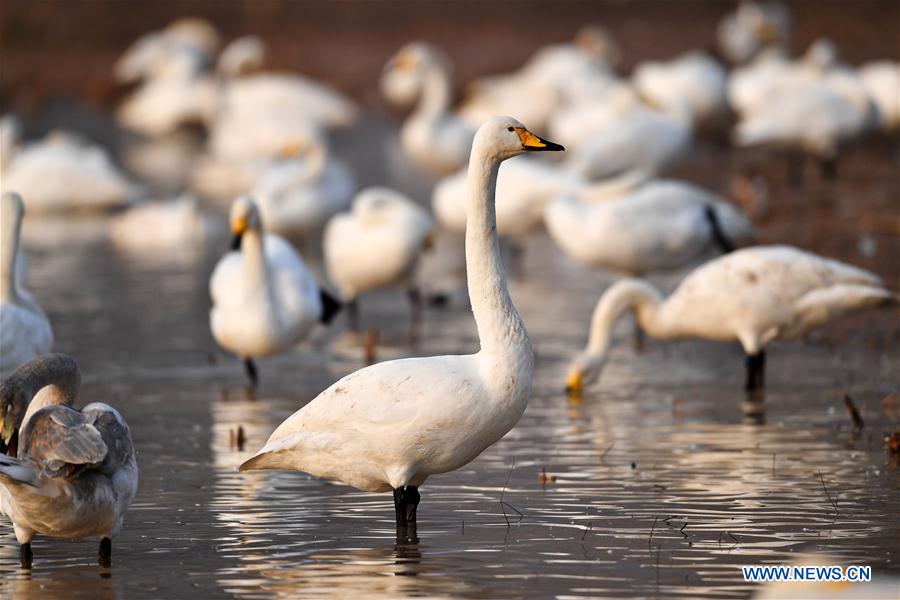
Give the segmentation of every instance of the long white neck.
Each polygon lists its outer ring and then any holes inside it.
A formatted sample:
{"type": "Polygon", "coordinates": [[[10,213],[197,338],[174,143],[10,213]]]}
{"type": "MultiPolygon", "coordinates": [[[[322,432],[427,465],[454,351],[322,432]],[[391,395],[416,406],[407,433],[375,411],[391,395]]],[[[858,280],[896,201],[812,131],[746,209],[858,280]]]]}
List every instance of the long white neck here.
{"type": "Polygon", "coordinates": [[[421,117],[435,117],[447,113],[452,103],[452,78],[447,65],[435,64],[428,68],[423,80],[420,99],[415,111],[415,115],[421,117]]]}
{"type": "Polygon", "coordinates": [[[636,279],[624,279],[617,282],[606,291],[597,303],[592,317],[587,352],[594,355],[605,355],[611,342],[612,329],[622,314],[629,310],[635,313],[642,329],[653,337],[664,338],[668,336],[668,328],[664,320],[660,318],[660,307],[663,299],[657,290],[644,281],[636,279]]]}
{"type": "Polygon", "coordinates": [[[263,234],[260,229],[249,229],[242,235],[240,251],[243,257],[243,264],[245,281],[248,290],[263,289],[268,290],[269,279],[264,247],[263,234]]]}
{"type": "Polygon", "coordinates": [[[16,288],[16,258],[19,247],[21,220],[20,216],[5,212],[0,227],[2,231],[0,235],[0,302],[7,304],[16,304],[19,300],[16,288]]]}
{"type": "Polygon", "coordinates": [[[509,295],[496,232],[495,191],[500,161],[475,144],[469,163],[467,184],[468,200],[465,249],[466,257],[468,290],[481,345],[481,355],[494,362],[500,361],[506,365],[508,360],[514,363],[521,360],[533,361],[531,344],[525,327],[509,295]]]}

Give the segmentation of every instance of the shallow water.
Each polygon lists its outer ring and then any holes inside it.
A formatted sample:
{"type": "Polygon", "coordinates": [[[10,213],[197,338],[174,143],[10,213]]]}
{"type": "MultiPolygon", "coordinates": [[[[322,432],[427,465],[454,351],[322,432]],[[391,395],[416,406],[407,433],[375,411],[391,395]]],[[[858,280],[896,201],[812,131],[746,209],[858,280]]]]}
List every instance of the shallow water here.
{"type": "MultiPolygon", "coordinates": [[[[741,389],[744,358],[737,347],[703,342],[652,343],[639,355],[629,345],[630,323],[621,324],[618,344],[600,383],[576,403],[562,395],[564,364],[584,342],[592,303],[613,278],[574,265],[542,234],[530,241],[522,275],[512,280],[511,291],[534,340],[537,362],[533,397],[524,418],[507,436],[462,470],[430,479],[424,487],[417,539],[396,540],[390,496],[360,492],[295,473],[236,473],[237,465],[259,447],[278,423],[342,375],[363,366],[359,341],[345,332],[343,319],[289,354],[260,362],[262,385],[253,397],[245,391],[241,364],[217,349],[207,329],[207,277],[225,242],[166,256],[137,256],[118,253],[105,238],[105,219],[68,218],[57,224],[29,217],[25,226],[30,258],[30,286],[53,321],[58,350],[74,354],[84,370],[83,403],[98,399],[116,405],[131,425],[141,469],[141,489],[113,546],[113,568],[96,567],[96,542],[35,541],[33,571],[21,570],[14,536],[6,527],[0,537],[0,597],[269,597],[276,595],[418,597],[621,596],[747,597],[753,589],[741,580],[740,565],[787,563],[802,553],[825,553],[831,562],[871,564],[878,576],[899,573],[900,474],[883,447],[883,433],[899,428],[900,406],[882,399],[898,390],[897,313],[882,311],[852,318],[798,342],[775,345],[770,351],[766,397],[749,402],[741,389]],[[856,434],[843,406],[844,389],[851,394],[868,425],[856,434]],[[247,437],[243,450],[233,444],[239,427],[247,437]]],[[[428,311],[416,346],[409,345],[407,308],[399,290],[363,299],[363,322],[380,328],[379,360],[406,355],[472,352],[477,344],[472,317],[464,301],[428,311]]],[[[459,252],[459,240],[445,237],[425,266],[425,280],[447,270],[459,252]]],[[[388,160],[350,154],[363,183],[387,179],[388,160]]],[[[889,158],[881,157],[876,175],[867,176],[862,203],[893,185],[889,158]]],[[[889,256],[897,241],[889,237],[869,266],[889,265],[885,277],[897,279],[889,256]]],[[[860,263],[849,232],[838,257],[860,263]]],[[[776,236],[784,221],[776,218],[763,226],[763,237],[776,236]]],[[[377,120],[366,136],[382,138],[390,123],[377,120]]],[[[714,179],[713,164],[687,166],[714,179]]],[[[679,280],[673,275],[654,279],[667,289],[679,280]]],[[[415,191],[423,182],[402,181],[397,184],[415,191]]],[[[808,207],[815,188],[800,200],[808,207]]],[[[352,136],[338,145],[352,148],[352,136]]]]}

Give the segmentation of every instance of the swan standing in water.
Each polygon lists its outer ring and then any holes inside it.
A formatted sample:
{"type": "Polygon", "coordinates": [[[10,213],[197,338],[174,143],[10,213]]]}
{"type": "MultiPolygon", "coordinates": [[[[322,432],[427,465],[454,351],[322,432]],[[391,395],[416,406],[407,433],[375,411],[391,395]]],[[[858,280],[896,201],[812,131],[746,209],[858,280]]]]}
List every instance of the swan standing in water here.
{"type": "Polygon", "coordinates": [[[38,355],[50,351],[53,341],[53,333],[49,322],[42,309],[22,285],[24,262],[24,254],[20,248],[20,236],[21,224],[24,213],[24,205],[19,194],[7,193],[0,198],[0,271],[0,376],[4,376],[16,368],[38,355]]]}
{"type": "Polygon", "coordinates": [[[690,273],[665,301],[654,288],[642,280],[628,279],[617,282],[604,293],[594,310],[587,347],[569,366],[566,389],[570,394],[579,395],[584,386],[596,380],[606,360],[611,341],[613,327],[623,313],[633,310],[641,327],[652,337],[663,340],[697,337],[720,341],[737,341],[742,345],[747,357],[747,390],[755,390],[764,386],[765,346],[775,339],[790,339],[851,311],[898,301],[898,296],[886,288],[877,276],[861,269],[788,246],[759,246],[737,251],[709,262],[690,273]]]}
{"type": "Polygon", "coordinates": [[[0,385],[0,418],[2,425],[0,444],[0,510],[12,520],[16,537],[20,544],[23,565],[29,566],[32,556],[30,543],[36,534],[65,539],[78,539],[90,536],[100,536],[100,562],[108,562],[111,555],[111,536],[121,529],[125,513],[136,493],[138,484],[138,467],[128,425],[115,409],[103,403],[93,402],[79,411],[71,407],[80,387],[81,373],[74,359],[62,354],[47,354],[36,358],[18,369],[0,385]]]}
{"type": "Polygon", "coordinates": [[[499,250],[494,205],[496,182],[501,161],[528,151],[563,150],[561,146],[538,138],[513,118],[496,116],[481,126],[475,136],[469,166],[469,209],[466,236],[466,258],[469,294],[482,348],[476,354],[403,359],[376,364],[345,376],[277,427],[263,448],[241,466],[241,470],[272,469],[294,469],[370,491],[393,491],[397,527],[415,526],[420,487],[430,475],[452,471],[465,465],[508,432],[521,418],[530,396],[533,365],[531,341],[509,295],[499,250]]]}
{"type": "Polygon", "coordinates": [[[216,342],[222,347],[238,355],[243,361],[252,386],[258,383],[257,370],[253,358],[270,356],[285,350],[306,337],[317,322],[328,323],[339,308],[339,303],[322,290],[295,250],[283,238],[263,231],[259,213],[253,200],[242,196],[232,204],[230,218],[233,236],[232,249],[216,266],[209,281],[212,303],[210,326],[216,342]]]}
{"type": "Polygon", "coordinates": [[[413,281],[414,272],[420,255],[429,243],[435,225],[426,211],[407,197],[391,189],[373,187],[362,191],[354,200],[351,212],[338,214],[330,220],[325,230],[323,244],[325,262],[330,280],[337,286],[343,302],[348,303],[356,330],[356,301],[359,295],[365,292],[397,285],[407,284],[410,300],[413,305],[413,324],[419,321],[420,295],[413,281]]]}

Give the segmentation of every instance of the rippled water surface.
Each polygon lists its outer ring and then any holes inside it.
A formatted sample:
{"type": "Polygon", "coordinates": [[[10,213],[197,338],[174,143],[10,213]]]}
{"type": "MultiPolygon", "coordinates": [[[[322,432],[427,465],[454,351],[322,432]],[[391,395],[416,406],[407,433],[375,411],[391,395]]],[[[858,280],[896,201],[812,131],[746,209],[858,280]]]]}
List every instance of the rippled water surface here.
{"type": "MultiPolygon", "coordinates": [[[[141,465],[141,489],[113,546],[113,568],[96,567],[96,542],[35,541],[33,571],[20,570],[15,540],[7,527],[0,537],[0,597],[270,597],[274,595],[417,597],[623,596],[748,597],[753,589],[741,579],[739,565],[788,563],[801,553],[824,553],[834,562],[871,564],[877,577],[898,572],[899,470],[884,448],[883,435],[898,428],[900,405],[896,398],[900,362],[896,313],[884,311],[857,316],[795,343],[774,345],[769,356],[769,388],[764,398],[749,402],[742,391],[743,357],[737,347],[702,342],[650,343],[640,355],[631,348],[627,322],[601,382],[576,404],[561,394],[564,363],[584,342],[592,304],[613,278],[572,265],[543,234],[530,241],[524,266],[510,288],[535,343],[537,367],[532,401],[519,426],[462,471],[431,478],[422,489],[417,538],[396,540],[390,496],[361,492],[294,473],[237,473],[236,466],[260,446],[278,423],[342,375],[362,366],[360,341],[344,331],[343,319],[287,355],[259,362],[263,385],[252,397],[245,391],[241,365],[217,349],[207,329],[207,275],[225,242],[171,256],[138,257],[119,254],[105,241],[105,220],[73,218],[56,223],[26,220],[31,286],[53,321],[60,350],[74,354],[84,369],[82,401],[103,400],[118,406],[131,425],[141,465]],[[853,397],[867,425],[856,433],[842,404],[845,390],[853,397]],[[246,439],[243,449],[236,442],[239,427],[246,439]]],[[[363,322],[380,328],[379,357],[472,352],[478,345],[466,302],[429,310],[416,346],[410,346],[405,299],[399,290],[363,299],[363,322]]],[[[459,253],[459,240],[443,238],[425,273],[441,272],[459,253]]],[[[893,176],[882,157],[867,194],[889,194],[893,176]]],[[[880,258],[868,265],[896,281],[896,265],[882,255],[897,249],[890,237],[880,258]]],[[[788,226],[777,221],[763,227],[765,239],[781,236],[788,226]]],[[[842,243],[843,259],[860,262],[852,244],[842,243]]],[[[687,168],[702,175],[714,170],[708,163],[687,168]]],[[[812,240],[829,249],[835,240],[825,235],[812,240]]],[[[836,187],[831,202],[840,204],[848,195],[836,187]]],[[[678,277],[655,279],[670,289],[678,277]]],[[[363,181],[380,178],[376,168],[363,181]]]]}

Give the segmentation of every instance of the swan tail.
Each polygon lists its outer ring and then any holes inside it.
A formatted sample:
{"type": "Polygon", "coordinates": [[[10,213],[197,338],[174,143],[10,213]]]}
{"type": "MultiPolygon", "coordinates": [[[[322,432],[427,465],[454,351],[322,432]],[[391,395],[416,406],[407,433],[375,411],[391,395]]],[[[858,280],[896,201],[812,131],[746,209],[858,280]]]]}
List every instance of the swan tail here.
{"type": "Polygon", "coordinates": [[[313,433],[300,431],[276,440],[271,440],[252,457],[240,465],[239,471],[275,469],[299,470],[301,457],[315,452],[317,446],[316,441],[317,435],[313,433]]]}
{"type": "Polygon", "coordinates": [[[797,310],[802,325],[807,328],[817,326],[833,318],[845,313],[861,309],[892,305],[900,303],[900,296],[888,289],[862,284],[839,284],[815,290],[805,295],[797,304],[797,310]]]}
{"type": "Polygon", "coordinates": [[[320,321],[324,324],[330,324],[335,316],[343,307],[343,303],[324,289],[320,289],[320,296],[322,307],[322,311],[320,317],[320,321]]]}
{"type": "Polygon", "coordinates": [[[11,486],[24,485],[32,487],[37,486],[37,473],[29,464],[22,461],[17,458],[4,455],[0,455],[0,483],[11,486]]]}

